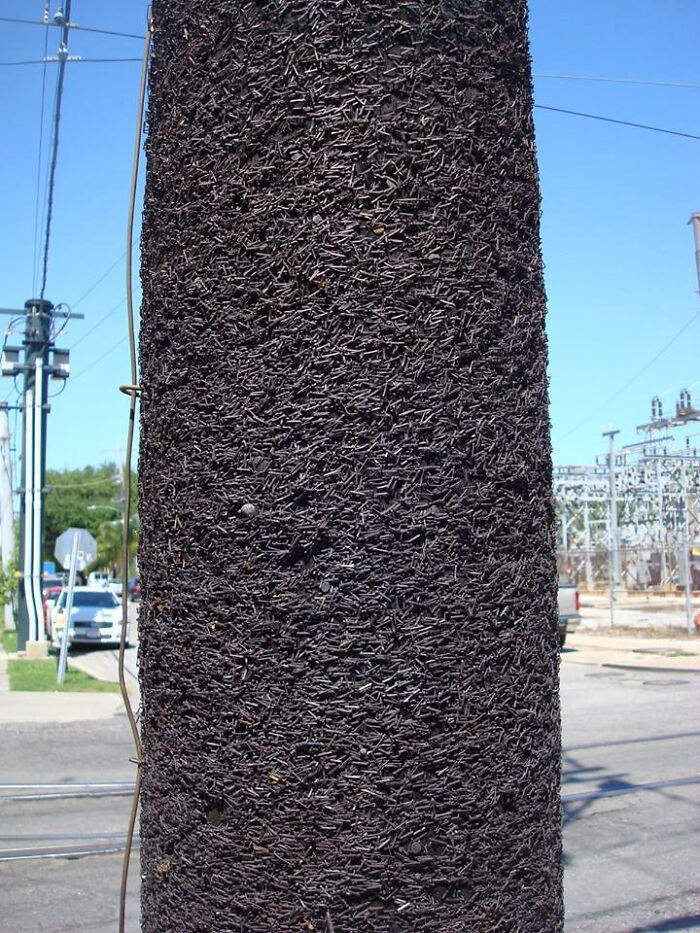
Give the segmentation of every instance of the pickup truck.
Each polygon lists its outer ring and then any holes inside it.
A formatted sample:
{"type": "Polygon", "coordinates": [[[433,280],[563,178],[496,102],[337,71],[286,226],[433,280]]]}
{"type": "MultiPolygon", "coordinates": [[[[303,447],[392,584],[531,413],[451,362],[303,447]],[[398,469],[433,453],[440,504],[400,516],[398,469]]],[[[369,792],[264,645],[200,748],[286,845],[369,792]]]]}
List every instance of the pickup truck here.
{"type": "Polygon", "coordinates": [[[559,618],[558,622],[559,640],[561,648],[565,643],[567,633],[574,631],[578,627],[580,619],[579,608],[580,608],[579,595],[575,584],[571,583],[561,583],[560,581],[558,591],[558,602],[559,618]]]}

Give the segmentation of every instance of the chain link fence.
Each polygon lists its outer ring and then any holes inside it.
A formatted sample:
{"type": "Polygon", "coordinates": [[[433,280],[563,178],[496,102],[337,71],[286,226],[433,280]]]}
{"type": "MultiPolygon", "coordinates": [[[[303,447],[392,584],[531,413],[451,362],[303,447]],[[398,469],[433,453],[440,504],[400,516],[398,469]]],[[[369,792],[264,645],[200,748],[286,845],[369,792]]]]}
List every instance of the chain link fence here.
{"type": "Polygon", "coordinates": [[[599,547],[588,549],[559,549],[557,556],[560,578],[576,583],[583,592],[609,589],[611,572],[616,585],[630,592],[649,591],[672,593],[684,590],[688,572],[690,576],[693,591],[700,591],[700,544],[689,547],[686,558],[683,545],[673,544],[664,548],[634,547],[623,547],[614,551],[612,562],[609,548],[599,547]]]}

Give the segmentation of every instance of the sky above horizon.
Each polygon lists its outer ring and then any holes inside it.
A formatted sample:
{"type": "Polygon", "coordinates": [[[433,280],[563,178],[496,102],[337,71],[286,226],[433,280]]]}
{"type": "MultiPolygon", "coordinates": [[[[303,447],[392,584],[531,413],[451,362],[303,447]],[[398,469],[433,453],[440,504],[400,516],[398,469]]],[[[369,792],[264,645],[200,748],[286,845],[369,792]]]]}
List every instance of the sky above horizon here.
{"type": "MultiPolygon", "coordinates": [[[[660,396],[666,414],[671,412],[683,387],[700,400],[700,306],[690,214],[700,209],[697,181],[700,141],[536,108],[535,117],[542,198],[542,243],[548,299],[549,367],[554,463],[591,463],[607,449],[601,432],[615,426],[621,445],[639,440],[637,426],[649,420],[651,397],[660,396]]],[[[67,65],[46,296],[55,303],[64,302],[86,318],[69,322],[57,345],[71,348],[72,374],[63,392],[53,402],[49,422],[48,467],[79,467],[118,459],[126,434],[128,401],[117,389],[129,380],[124,293],[126,222],[140,67],[137,61],[103,63],[72,63],[67,65]]],[[[695,45],[700,29],[700,3],[684,0],[661,5],[653,0],[530,0],[530,33],[536,104],[639,123],[700,136],[700,70],[695,45]]],[[[18,308],[37,290],[36,233],[41,227],[56,65],[47,65],[41,161],[39,157],[43,66],[0,66],[4,144],[0,157],[4,216],[0,233],[3,261],[1,307],[18,308]]],[[[107,5],[96,0],[73,0],[72,20],[80,25],[143,35],[147,4],[136,0],[107,5]]],[[[46,29],[0,21],[0,63],[43,58],[46,29]]],[[[142,41],[75,30],[70,35],[70,53],[88,58],[140,58],[142,41]]],[[[45,0],[0,0],[0,17],[41,20],[45,0]]],[[[17,401],[11,378],[0,383],[0,400],[17,401]]],[[[48,55],[56,55],[60,31],[48,30],[48,55]]],[[[676,432],[679,444],[688,433],[694,445],[700,437],[700,423],[696,431],[676,432]]],[[[19,345],[22,335],[12,332],[7,342],[19,345]]],[[[138,270],[138,230],[134,258],[138,270]]],[[[3,332],[12,319],[2,318],[3,332]]]]}

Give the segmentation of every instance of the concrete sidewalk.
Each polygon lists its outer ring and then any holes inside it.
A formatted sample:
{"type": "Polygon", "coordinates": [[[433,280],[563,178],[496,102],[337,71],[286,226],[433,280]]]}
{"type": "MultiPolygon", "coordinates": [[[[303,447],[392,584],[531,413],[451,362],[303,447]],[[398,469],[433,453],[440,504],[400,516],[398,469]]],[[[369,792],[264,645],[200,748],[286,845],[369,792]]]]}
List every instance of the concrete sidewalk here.
{"type": "Polygon", "coordinates": [[[109,719],[121,714],[125,715],[121,695],[116,693],[42,692],[8,691],[0,693],[0,724],[39,722],[70,723],[91,720],[109,719]]]}
{"type": "Polygon", "coordinates": [[[7,673],[8,655],[0,647],[0,724],[15,723],[44,722],[69,723],[90,720],[108,719],[125,714],[121,693],[79,692],[10,691],[7,673]]]}
{"type": "MultiPolygon", "coordinates": [[[[630,593],[619,591],[614,594],[613,611],[614,625],[628,629],[653,630],[655,635],[662,635],[665,629],[672,636],[677,632],[688,635],[688,620],[686,615],[685,600],[682,594],[630,593]]],[[[589,593],[583,592],[580,597],[581,605],[581,629],[593,630],[610,629],[610,615],[609,594],[603,592],[589,593]]],[[[700,600],[696,595],[691,601],[691,620],[700,610],[700,600]]]]}
{"type": "Polygon", "coordinates": [[[654,637],[641,630],[637,633],[618,633],[613,630],[587,630],[582,628],[567,637],[566,645],[562,652],[562,664],[572,663],[659,670],[700,674],[700,638],[654,637]]]}

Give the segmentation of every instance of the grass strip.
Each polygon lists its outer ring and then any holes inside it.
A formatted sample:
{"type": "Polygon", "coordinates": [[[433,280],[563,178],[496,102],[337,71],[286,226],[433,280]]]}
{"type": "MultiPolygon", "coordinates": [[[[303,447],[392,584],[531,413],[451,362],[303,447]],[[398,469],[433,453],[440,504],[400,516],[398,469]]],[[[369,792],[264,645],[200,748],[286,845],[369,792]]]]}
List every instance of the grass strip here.
{"type": "Polygon", "coordinates": [[[119,691],[119,684],[99,680],[79,670],[68,668],[63,685],[57,684],[57,665],[55,659],[44,660],[40,659],[9,659],[8,664],[8,672],[11,690],[21,691],[64,692],[104,692],[115,693],[119,691]]]}
{"type": "Polygon", "coordinates": [[[3,650],[8,654],[17,652],[17,632],[8,629],[4,629],[2,635],[2,640],[3,650]]]}

